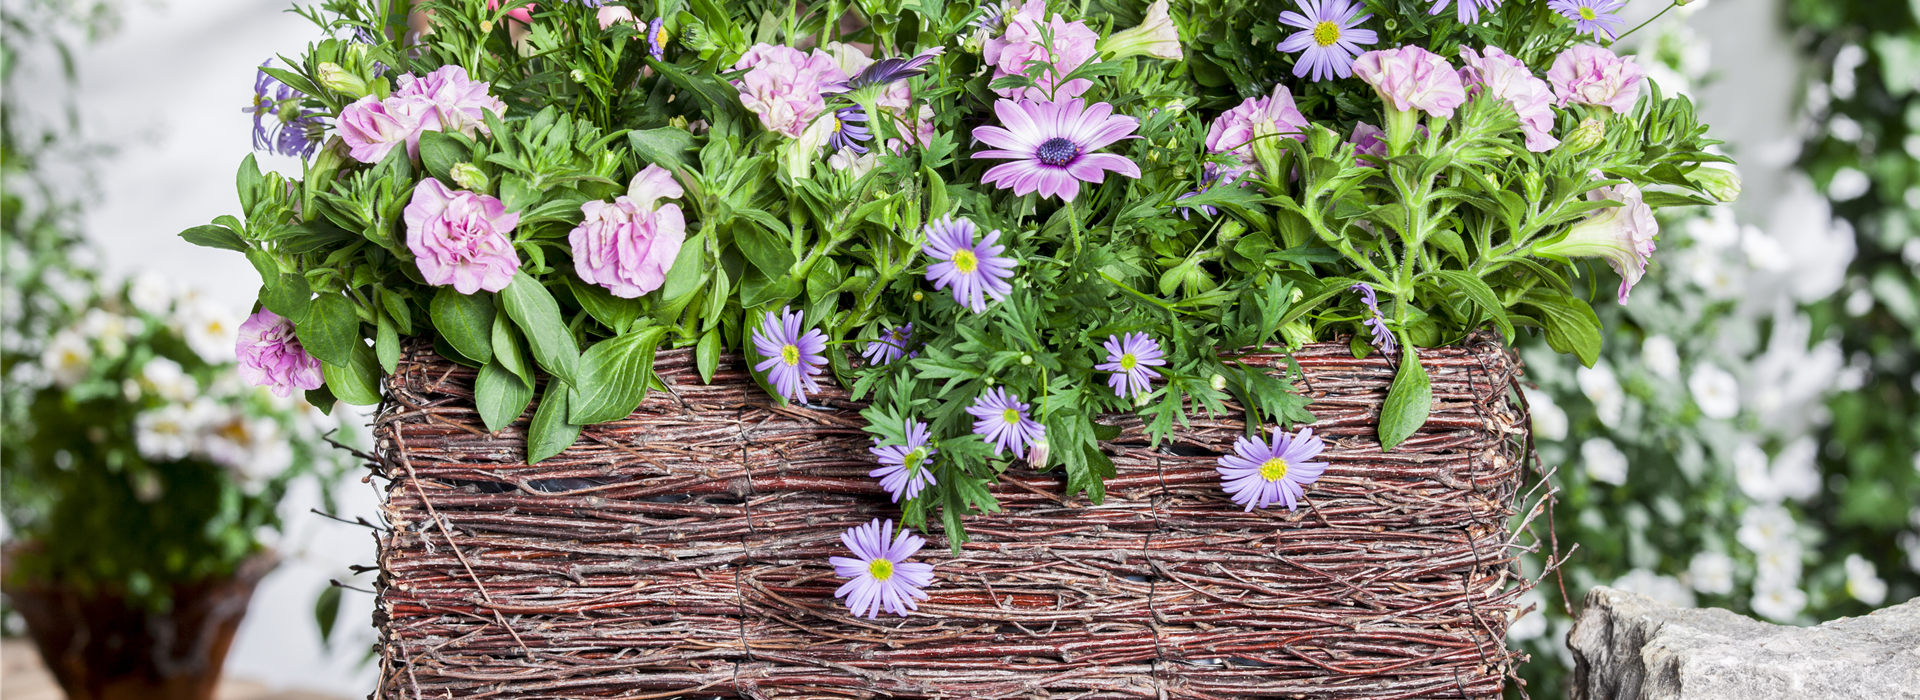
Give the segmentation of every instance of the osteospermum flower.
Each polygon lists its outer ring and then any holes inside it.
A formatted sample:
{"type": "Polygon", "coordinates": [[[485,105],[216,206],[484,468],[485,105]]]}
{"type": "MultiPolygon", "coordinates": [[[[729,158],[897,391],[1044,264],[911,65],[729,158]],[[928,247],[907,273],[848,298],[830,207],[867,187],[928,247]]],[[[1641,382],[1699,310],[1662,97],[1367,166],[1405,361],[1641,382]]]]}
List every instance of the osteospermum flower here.
{"type": "Polygon", "coordinates": [[[1157,342],[1144,333],[1130,333],[1123,336],[1112,336],[1103,344],[1108,353],[1106,363],[1094,366],[1096,370],[1114,373],[1109,378],[1108,385],[1118,397],[1137,396],[1150,390],[1150,381],[1161,375],[1150,367],[1166,365],[1162,349],[1157,342]]]}
{"type": "Polygon", "coordinates": [[[829,560],[839,577],[851,579],[836,591],[835,598],[846,598],[846,604],[853,615],[875,619],[882,609],[903,617],[916,608],[915,599],[925,600],[929,597],[923,590],[932,583],[933,565],[906,561],[924,546],[925,540],[902,527],[897,537],[893,535],[893,521],[875,519],[869,523],[851,528],[841,536],[842,542],[856,557],[833,557],[829,560]]]}
{"type": "Polygon", "coordinates": [[[949,216],[930,222],[926,228],[928,239],[923,251],[937,262],[929,266],[926,276],[939,290],[951,285],[954,301],[978,313],[986,311],[986,296],[998,301],[1010,293],[1012,287],[1006,282],[1019,262],[1001,255],[1006,247],[997,244],[1001,231],[991,231],[976,243],[973,238],[977,228],[973,222],[964,218],[956,220],[949,216]]]}
{"type": "Polygon", "coordinates": [[[1112,106],[1102,102],[1086,108],[1082,100],[1074,99],[1064,102],[1013,101],[1001,99],[994,104],[1002,126],[981,126],[972,131],[975,138],[997,148],[973,153],[976,159],[1012,159],[987,171],[981,181],[1023,195],[1037,191],[1043,196],[1055,196],[1069,203],[1078,195],[1081,182],[1102,183],[1108,170],[1133,178],[1142,176],[1137,164],[1124,156],[1094,151],[1133,135],[1139,121],[1131,117],[1112,114],[1112,106]]]}
{"type": "Polygon", "coordinates": [[[929,445],[930,434],[927,423],[908,419],[906,425],[908,441],[906,445],[890,445],[871,447],[870,451],[882,465],[871,471],[869,476],[879,479],[882,488],[888,491],[895,503],[913,498],[927,486],[938,483],[930,470],[931,458],[939,451],[929,445]]]}
{"type": "Polygon", "coordinates": [[[887,365],[901,358],[917,354],[908,350],[908,346],[912,339],[913,323],[908,323],[901,326],[895,326],[887,329],[879,338],[870,342],[861,354],[873,366],[887,365]]]}
{"type": "Polygon", "coordinates": [[[822,374],[825,361],[822,355],[826,346],[826,337],[818,328],[803,331],[803,315],[784,306],[780,312],[766,312],[761,327],[754,330],[753,339],[756,350],[766,359],[755,366],[755,370],[766,372],[769,383],[773,384],[779,395],[804,404],[808,403],[807,394],[819,391],[819,386],[814,377],[822,374]]]}
{"type": "Polygon", "coordinates": [[[1219,458],[1217,470],[1221,475],[1223,488],[1237,504],[1245,505],[1247,511],[1283,502],[1291,512],[1305,495],[1304,486],[1317,480],[1328,466],[1326,462],[1307,462],[1325,449],[1323,441],[1313,435],[1310,426],[1293,436],[1274,429],[1271,444],[1244,437],[1236,441],[1233,454],[1219,458]]]}
{"type": "Polygon", "coordinates": [[[1372,338],[1370,342],[1385,355],[1393,355],[1397,344],[1393,335],[1386,325],[1383,314],[1379,311],[1376,291],[1368,283],[1360,282],[1352,285],[1349,289],[1360,293],[1363,302],[1371,313],[1371,317],[1362,322],[1371,332],[1372,338]]]}
{"type": "Polygon", "coordinates": [[[1278,45],[1277,50],[1286,53],[1301,53],[1293,73],[1297,77],[1305,77],[1311,73],[1313,81],[1350,77],[1355,56],[1361,53],[1359,45],[1376,43],[1378,39],[1375,31],[1355,28],[1372,15],[1358,15],[1364,6],[1345,0],[1297,0],[1301,12],[1285,11],[1278,17],[1281,23],[1302,29],[1278,45]]]}
{"type": "MultiPolygon", "coordinates": [[[[1456,14],[1458,21],[1464,24],[1473,24],[1478,23],[1481,12],[1497,9],[1502,0],[1458,0],[1456,14]]],[[[1431,0],[1434,4],[1428,14],[1437,15],[1455,0],[1431,0]]]]}
{"type": "Polygon", "coordinates": [[[862,144],[872,138],[867,127],[862,125],[868,121],[868,117],[859,106],[838,109],[833,116],[834,129],[828,140],[828,145],[834,150],[849,149],[862,154],[867,153],[867,147],[862,144]]]}
{"type": "Polygon", "coordinates": [[[1614,200],[1622,206],[1599,209],[1580,222],[1573,225],[1562,239],[1535,246],[1536,254],[1570,257],[1601,257],[1622,279],[1617,298],[1620,304],[1626,304],[1631,290],[1645,274],[1645,269],[1656,248],[1655,238],[1659,233],[1658,222],[1638,187],[1629,182],[1615,186],[1599,188],[1587,194],[1590,201],[1614,200]]]}
{"type": "Polygon", "coordinates": [[[1548,8],[1574,21],[1577,32],[1613,40],[1626,21],[1616,14],[1625,6],[1627,0],[1549,0],[1548,8]]]}
{"type": "Polygon", "coordinates": [[[1002,388],[996,387],[986,391],[965,411],[979,419],[974,423],[973,432],[994,445],[994,455],[999,456],[1003,450],[1009,450],[1017,457],[1028,445],[1044,438],[1045,428],[1028,417],[1029,405],[1019,401],[1018,397],[1009,394],[1002,388]]]}

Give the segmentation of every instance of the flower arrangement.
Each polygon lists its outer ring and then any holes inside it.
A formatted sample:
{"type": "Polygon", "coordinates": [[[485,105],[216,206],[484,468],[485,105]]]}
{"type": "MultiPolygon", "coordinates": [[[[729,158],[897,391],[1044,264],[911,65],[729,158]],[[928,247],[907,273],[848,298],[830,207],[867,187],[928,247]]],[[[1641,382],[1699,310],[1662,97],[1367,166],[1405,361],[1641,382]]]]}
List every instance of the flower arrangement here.
{"type": "MultiPolygon", "coordinates": [[[[1097,417],[1132,412],[1158,441],[1198,412],[1245,411],[1252,437],[1220,465],[1225,486],[1249,507],[1296,506],[1317,474],[1312,433],[1280,434],[1312,418],[1287,381],[1236,364],[1241,350],[1349,338],[1354,355],[1389,354],[1400,369],[1378,419],[1382,446],[1390,450],[1425,422],[1433,398],[1419,352],[1492,328],[1509,340],[1530,332],[1590,365],[1600,356],[1600,323],[1588,299],[1609,267],[1623,304],[1656,250],[1654,208],[1715,204],[1711,144],[1687,99],[1666,97],[1635,62],[1596,44],[1616,38],[1618,3],[1459,0],[1451,17],[1440,2],[1301,0],[1279,15],[1254,2],[1114,2],[1079,10],[1065,4],[869,1],[761,11],[760,3],[428,0],[412,19],[378,1],[330,0],[309,14],[331,36],[266,75],[302,96],[289,104],[332,125],[298,180],[240,166],[243,214],[183,232],[188,241],[245,253],[263,275],[262,308],[293,325],[293,339],[319,363],[324,387],[267,379],[359,405],[379,402],[379,376],[397,366],[403,335],[430,337],[440,355],[479,369],[475,402],[489,430],[512,424],[541,396],[528,428],[527,460],[535,463],[571,446],[581,426],[626,417],[645,397],[659,348],[691,348],[708,380],[727,351],[741,352],[775,400],[803,404],[829,383],[865,402],[879,480],[901,505],[901,533],[937,518],[956,550],[965,540],[963,516],[998,508],[985,488],[1012,459],[1066,472],[1068,494],[1099,502],[1113,465],[1097,446],[1116,431],[1097,417]]],[[[890,527],[848,540],[863,561],[885,561],[890,527]]],[[[873,587],[856,587],[863,608],[880,607],[873,587]]]]}
{"type": "MultiPolygon", "coordinates": [[[[5,485],[9,525],[30,546],[17,556],[18,575],[117,594],[144,606],[164,608],[175,586],[226,574],[263,549],[262,532],[280,527],[276,508],[292,482],[311,475],[327,483],[347,465],[323,440],[337,427],[335,419],[288,390],[269,392],[250,385],[267,378],[245,363],[236,367],[236,345],[242,363],[259,353],[263,338],[290,331],[258,317],[244,321],[202,297],[181,293],[162,277],[143,273],[114,293],[94,297],[78,309],[77,318],[47,339],[36,362],[24,357],[9,367],[3,448],[8,467],[5,485]]],[[[262,363],[294,381],[320,385],[310,357],[283,355],[262,363]]]]}

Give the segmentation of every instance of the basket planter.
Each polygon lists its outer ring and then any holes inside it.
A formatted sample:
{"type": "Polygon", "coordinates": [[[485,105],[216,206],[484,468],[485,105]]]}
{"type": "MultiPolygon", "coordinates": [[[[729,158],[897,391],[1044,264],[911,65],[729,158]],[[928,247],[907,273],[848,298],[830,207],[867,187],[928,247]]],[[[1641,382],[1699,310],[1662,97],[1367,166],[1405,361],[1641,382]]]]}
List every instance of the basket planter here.
{"type": "MultiPolygon", "coordinates": [[[[735,357],[725,360],[711,385],[699,381],[690,351],[662,352],[654,367],[665,387],[625,421],[586,427],[572,449],[534,466],[524,463],[524,429],[533,412],[500,434],[485,434],[472,405],[473,372],[416,347],[403,357],[375,426],[392,528],[380,541],[381,698],[498,697],[1396,698],[1499,697],[1515,655],[1503,645],[1519,577],[1510,522],[1522,478],[1527,420],[1511,393],[1519,367],[1494,341],[1466,346],[1422,351],[1437,401],[1426,427],[1390,454],[1379,451],[1374,423],[1394,370],[1386,358],[1354,359],[1346,344],[1318,344],[1296,353],[1331,464],[1299,510],[1242,511],[1220,489],[1215,459],[1244,429],[1237,416],[1198,418],[1171,443],[1149,449],[1134,416],[1109,417],[1126,430],[1106,447],[1117,468],[1102,505],[1062,500],[1064,477],[1015,464],[993,489],[1006,512],[970,517],[971,542],[953,557],[936,528],[917,560],[936,565],[931,597],[912,617],[852,618],[833,594],[840,583],[827,563],[847,527],[899,513],[871,477],[870,437],[844,392],[831,388],[810,406],[776,406],[735,357]]],[[[1280,366],[1275,355],[1247,358],[1252,366],[1280,366]]]]}

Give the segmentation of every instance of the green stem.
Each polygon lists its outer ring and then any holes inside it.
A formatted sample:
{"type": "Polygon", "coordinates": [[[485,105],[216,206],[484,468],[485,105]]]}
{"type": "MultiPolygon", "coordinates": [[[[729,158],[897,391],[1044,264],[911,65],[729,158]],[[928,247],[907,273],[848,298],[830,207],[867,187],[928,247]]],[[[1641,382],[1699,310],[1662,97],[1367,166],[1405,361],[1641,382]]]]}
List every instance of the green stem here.
{"type": "Polygon", "coordinates": [[[1669,11],[1681,4],[1680,0],[1673,0],[1668,6],[1652,17],[1631,29],[1627,32],[1616,36],[1611,43],[1616,44],[1621,40],[1643,28],[1662,17],[1669,11]]]}

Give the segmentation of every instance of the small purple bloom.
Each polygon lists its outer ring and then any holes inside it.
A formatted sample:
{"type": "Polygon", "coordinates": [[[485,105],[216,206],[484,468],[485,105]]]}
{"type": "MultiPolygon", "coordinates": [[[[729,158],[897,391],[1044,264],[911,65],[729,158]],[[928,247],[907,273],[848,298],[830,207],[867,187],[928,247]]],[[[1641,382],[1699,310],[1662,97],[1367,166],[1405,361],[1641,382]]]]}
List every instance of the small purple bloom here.
{"type": "Polygon", "coordinates": [[[827,141],[832,151],[850,149],[857,153],[864,154],[868,150],[864,143],[872,138],[867,127],[861,125],[867,122],[868,118],[860,106],[841,108],[834,113],[834,129],[827,141]]]}
{"type": "Polygon", "coordinates": [[[814,378],[822,373],[826,362],[822,354],[825,350],[827,338],[818,328],[803,331],[803,315],[785,306],[779,313],[767,311],[760,327],[755,329],[752,335],[756,351],[766,359],[755,366],[755,370],[766,372],[768,382],[774,385],[778,395],[804,404],[808,403],[807,394],[820,391],[819,386],[814,378]]]}
{"type": "Polygon", "coordinates": [[[1119,398],[1138,396],[1150,390],[1151,380],[1161,375],[1150,367],[1166,365],[1162,349],[1157,342],[1144,333],[1129,333],[1124,336],[1112,336],[1103,344],[1108,353],[1106,363],[1094,366],[1096,370],[1114,373],[1110,376],[1108,384],[1119,398]]]}
{"type": "Polygon", "coordinates": [[[1361,282],[1352,285],[1349,289],[1360,293],[1363,301],[1371,313],[1371,317],[1362,323],[1370,329],[1372,336],[1371,343],[1385,355],[1393,355],[1397,346],[1394,335],[1386,325],[1384,317],[1378,307],[1377,293],[1368,283],[1361,282]]]}
{"type": "MultiPolygon", "coordinates": [[[[1222,168],[1214,163],[1207,163],[1203,170],[1201,183],[1197,189],[1178,196],[1175,201],[1188,199],[1204,193],[1214,186],[1219,185],[1231,185],[1236,178],[1236,173],[1222,168]]],[[[1218,214],[1217,208],[1211,205],[1201,205],[1198,209],[1210,217],[1218,214]]],[[[1189,218],[1192,210],[1188,207],[1176,206],[1179,214],[1184,220],[1189,218]]]]}
{"type": "Polygon", "coordinates": [[[851,528],[841,536],[841,541],[857,558],[833,557],[829,560],[837,576],[851,579],[836,591],[835,598],[846,598],[846,604],[855,617],[864,615],[873,620],[883,610],[904,617],[917,608],[916,599],[925,600],[930,597],[923,591],[932,584],[933,565],[906,561],[924,546],[925,540],[902,527],[897,537],[893,536],[893,521],[874,519],[870,523],[851,528]]]}
{"type": "Polygon", "coordinates": [[[987,171],[981,181],[1023,195],[1038,191],[1043,196],[1054,196],[1069,202],[1078,195],[1082,182],[1100,184],[1109,170],[1128,177],[1139,178],[1142,174],[1136,163],[1121,155],[1093,152],[1119,140],[1132,137],[1139,124],[1133,117],[1113,115],[1111,104],[1099,103],[1087,108],[1079,98],[1060,103],[1002,100],[995,101],[995,110],[1003,126],[982,126],[974,129],[973,137],[996,148],[973,153],[975,159],[1009,159],[1013,162],[1000,164],[987,171]]]}
{"type": "Polygon", "coordinates": [[[991,231],[976,244],[973,238],[977,228],[972,221],[964,218],[956,220],[948,216],[930,222],[926,228],[928,239],[923,251],[937,262],[929,266],[926,276],[939,290],[952,285],[953,300],[979,314],[987,309],[987,296],[998,302],[1011,292],[1011,286],[1006,282],[1019,262],[1001,255],[1006,247],[997,244],[1001,234],[998,230],[991,231]]]}
{"type": "Polygon", "coordinates": [[[508,213],[500,199],[469,191],[449,189],[436,179],[429,177],[416,185],[410,202],[403,211],[407,244],[422,275],[429,284],[437,286],[451,285],[462,294],[472,294],[481,289],[498,292],[511,283],[520,265],[510,234],[518,224],[520,213],[508,213]]]}
{"type": "Polygon", "coordinates": [[[935,47],[909,58],[891,57],[879,59],[868,65],[851,78],[826,86],[821,92],[829,94],[848,92],[871,86],[887,85],[925,74],[927,65],[944,52],[944,47],[935,47]]]}
{"type": "MultiPolygon", "coordinates": [[[[1456,15],[1459,22],[1463,24],[1478,24],[1482,12],[1496,10],[1503,0],[1458,0],[1456,15]]],[[[1456,0],[1431,0],[1434,4],[1428,13],[1432,15],[1438,15],[1451,3],[1456,0]]]]}
{"type": "Polygon", "coordinates": [[[1271,444],[1245,437],[1238,438],[1234,446],[1234,454],[1219,458],[1217,470],[1222,478],[1222,486],[1236,504],[1244,505],[1247,512],[1281,502],[1293,511],[1305,494],[1303,487],[1316,481],[1328,466],[1326,462],[1307,462],[1325,449],[1323,441],[1313,435],[1311,427],[1304,427],[1296,436],[1274,429],[1271,444]]]}
{"type": "Polygon", "coordinates": [[[305,95],[279,82],[263,69],[272,63],[270,58],[257,73],[253,102],[241,111],[253,115],[253,148],[275,154],[307,158],[317,149],[320,134],[325,128],[319,111],[298,108],[298,103],[305,95]]]}
{"type": "Polygon", "coordinates": [[[663,18],[655,18],[648,23],[645,37],[650,57],[657,59],[662,58],[669,38],[668,34],[664,27],[663,18]]]}
{"type": "Polygon", "coordinates": [[[1293,73],[1297,77],[1305,77],[1311,73],[1316,82],[1338,77],[1351,77],[1354,57],[1362,52],[1358,45],[1375,43],[1379,40],[1375,31],[1355,28],[1372,15],[1358,15],[1364,6],[1345,0],[1295,0],[1302,12],[1285,11],[1278,17],[1281,23],[1301,29],[1277,46],[1277,50],[1286,53],[1301,53],[1293,73]]]}
{"type": "Polygon", "coordinates": [[[1388,154],[1389,144],[1385,132],[1380,128],[1364,122],[1358,122],[1348,141],[1354,145],[1358,164],[1365,167],[1384,167],[1385,159],[1388,154]]]}
{"type": "Polygon", "coordinates": [[[1027,445],[1044,438],[1046,428],[1028,418],[1029,405],[1019,401],[1018,397],[1007,394],[1004,388],[996,387],[985,392],[965,411],[979,419],[974,423],[973,432],[994,445],[994,455],[999,456],[1004,449],[1010,451],[1017,457],[1027,445]]]}
{"type": "Polygon", "coordinates": [[[871,471],[869,476],[880,479],[882,488],[888,491],[895,503],[913,498],[927,486],[938,484],[931,471],[931,458],[939,451],[929,445],[930,434],[926,423],[908,419],[906,425],[908,440],[906,445],[873,446],[870,451],[883,466],[871,471]]]}
{"type": "Polygon", "coordinates": [[[1610,41],[1616,39],[1619,30],[1626,22],[1617,14],[1625,5],[1627,0],[1549,0],[1548,8],[1574,21],[1577,32],[1591,35],[1597,38],[1603,37],[1610,41]]]}
{"type": "Polygon", "coordinates": [[[293,322],[265,309],[260,309],[239,326],[237,344],[238,372],[242,378],[255,385],[269,387],[276,396],[288,397],[294,389],[311,390],[320,388],[324,383],[319,360],[307,353],[297,338],[293,322]]]}
{"type": "Polygon", "coordinates": [[[915,356],[917,352],[908,351],[908,347],[912,339],[913,323],[909,323],[889,328],[877,339],[869,342],[862,355],[868,361],[870,366],[878,366],[887,365],[901,358],[915,356]]]}

